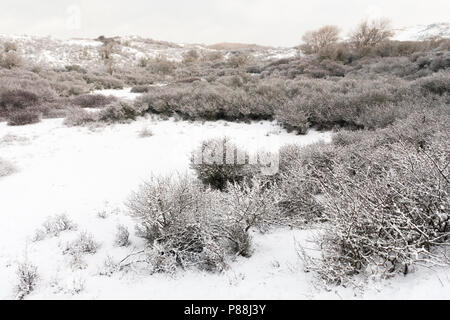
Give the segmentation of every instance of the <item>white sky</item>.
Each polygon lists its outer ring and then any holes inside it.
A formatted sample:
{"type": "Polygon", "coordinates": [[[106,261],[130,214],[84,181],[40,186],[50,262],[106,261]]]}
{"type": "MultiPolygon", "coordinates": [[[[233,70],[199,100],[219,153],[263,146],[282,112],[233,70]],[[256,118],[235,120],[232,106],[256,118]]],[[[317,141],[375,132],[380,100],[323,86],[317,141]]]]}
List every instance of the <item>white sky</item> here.
{"type": "Polygon", "coordinates": [[[394,27],[400,27],[439,22],[450,22],[450,0],[321,0],[133,0],[0,0],[0,33],[9,34],[49,35],[60,38],[75,37],[89,37],[123,35],[135,35],[176,42],[201,43],[240,42],[279,46],[293,46],[299,44],[303,32],[329,24],[339,25],[345,33],[365,18],[384,17],[391,19],[394,27]]]}

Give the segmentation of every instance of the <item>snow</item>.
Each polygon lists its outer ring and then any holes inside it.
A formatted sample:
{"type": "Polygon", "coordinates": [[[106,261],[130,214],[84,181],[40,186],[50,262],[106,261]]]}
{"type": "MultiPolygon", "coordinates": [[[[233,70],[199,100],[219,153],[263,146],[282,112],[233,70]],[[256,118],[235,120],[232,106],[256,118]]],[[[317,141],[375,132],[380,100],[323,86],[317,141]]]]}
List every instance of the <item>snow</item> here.
{"type": "MultiPolygon", "coordinates": [[[[104,64],[98,52],[99,48],[104,44],[100,41],[89,39],[69,39],[63,40],[50,37],[25,36],[19,36],[0,34],[0,42],[7,41],[12,41],[17,43],[21,56],[26,60],[57,68],[64,67],[68,65],[79,65],[85,68],[97,69],[104,64]]],[[[161,56],[165,56],[169,61],[181,62],[185,53],[193,49],[203,53],[222,51],[209,48],[207,46],[198,44],[180,44],[165,42],[160,42],[142,38],[135,36],[117,37],[118,43],[116,47],[116,51],[113,55],[116,65],[120,67],[136,66],[142,58],[155,58],[161,56]]],[[[291,58],[297,56],[297,50],[294,48],[261,48],[256,50],[251,54],[262,59],[267,60],[287,58],[291,58]]]]}
{"type": "Polygon", "coordinates": [[[133,93],[131,92],[131,88],[124,88],[122,89],[110,89],[96,90],[91,93],[94,94],[99,94],[107,96],[112,96],[117,97],[117,98],[131,101],[134,100],[142,94],[140,93],[133,93]]]}
{"type": "MultiPolygon", "coordinates": [[[[12,35],[0,34],[0,42],[10,41],[17,42],[20,53],[25,60],[36,62],[53,67],[64,67],[68,65],[79,65],[86,68],[97,69],[104,65],[98,51],[103,42],[90,39],[71,39],[63,40],[50,37],[41,37],[25,35],[12,35]]],[[[204,53],[214,51],[206,46],[195,44],[180,44],[156,41],[135,36],[118,37],[117,53],[113,54],[117,67],[126,67],[138,65],[140,59],[145,57],[152,58],[163,56],[169,60],[178,62],[182,61],[184,54],[190,50],[194,49],[204,53]]],[[[450,34],[450,23],[436,23],[428,25],[420,25],[400,28],[395,30],[394,40],[409,41],[425,40],[437,36],[448,38],[450,34]]],[[[280,48],[259,48],[249,53],[254,56],[266,60],[292,58],[298,55],[297,48],[280,48]]],[[[226,57],[232,51],[224,51],[226,57]]]]}
{"type": "Polygon", "coordinates": [[[98,47],[103,45],[104,44],[100,41],[98,41],[87,39],[70,39],[65,42],[69,45],[76,45],[88,47],[98,47]]]}
{"type": "Polygon", "coordinates": [[[117,262],[127,256],[131,250],[138,251],[143,244],[141,239],[131,236],[133,247],[126,249],[114,247],[113,242],[117,224],[122,224],[133,230],[134,222],[127,216],[124,204],[131,191],[152,174],[164,175],[176,172],[189,172],[189,154],[203,139],[227,136],[240,146],[253,152],[262,148],[276,152],[283,144],[295,143],[305,145],[319,141],[330,141],[332,133],[312,131],[304,136],[287,133],[274,122],[256,122],[249,124],[231,123],[223,121],[202,123],[160,119],[149,117],[131,123],[95,128],[65,127],[61,119],[45,120],[37,124],[21,127],[9,127],[0,122],[0,157],[17,165],[18,173],[0,179],[0,213],[3,221],[0,225],[0,299],[14,298],[14,289],[17,279],[15,273],[18,263],[27,260],[37,266],[40,277],[36,290],[27,298],[34,299],[273,299],[363,299],[407,298],[442,299],[450,298],[450,281],[447,269],[434,271],[423,269],[405,278],[400,277],[387,281],[374,281],[360,294],[349,288],[335,288],[329,291],[318,288],[312,275],[304,272],[296,251],[296,242],[310,248],[310,238],[317,230],[294,230],[283,228],[264,234],[254,232],[254,255],[250,258],[239,258],[222,274],[213,274],[196,271],[180,272],[174,275],[149,275],[139,268],[106,276],[104,263],[109,258],[117,262]],[[85,258],[86,268],[82,270],[72,269],[69,256],[62,253],[66,244],[76,238],[80,231],[88,231],[100,245],[98,252],[85,258]],[[48,238],[39,242],[33,242],[32,237],[47,217],[64,213],[78,225],[78,231],[65,231],[58,237],[48,238]],[[154,136],[143,138],[138,136],[143,127],[152,130],[154,136]],[[99,212],[106,212],[106,217],[100,217],[99,212]]]}
{"type": "MultiPolygon", "coordinates": [[[[40,123],[21,127],[9,127],[4,123],[0,123],[0,156],[17,167],[17,173],[0,179],[0,213],[4,223],[0,224],[0,298],[11,298],[16,279],[15,272],[18,263],[27,259],[38,266],[41,276],[39,287],[33,297],[63,297],[68,292],[71,297],[74,291],[67,287],[67,283],[73,284],[73,277],[82,277],[88,287],[77,298],[86,295],[97,298],[106,297],[111,298],[122,290],[107,290],[109,280],[96,275],[108,254],[118,259],[126,255],[123,250],[112,246],[116,225],[121,222],[133,230],[133,223],[124,211],[124,204],[130,193],[152,174],[170,174],[189,171],[189,155],[204,139],[217,137],[228,136],[237,144],[253,152],[262,149],[275,151],[285,143],[298,143],[304,145],[320,140],[330,141],[331,133],[312,131],[305,137],[287,133],[274,122],[257,122],[249,124],[230,123],[225,121],[211,122],[190,122],[143,118],[130,124],[121,124],[92,129],[64,126],[62,119],[44,120],[40,123]],[[76,237],[78,232],[66,232],[59,237],[35,243],[30,240],[47,217],[64,213],[79,226],[79,231],[85,230],[93,234],[95,239],[102,243],[99,253],[89,258],[89,269],[75,272],[70,269],[67,256],[62,255],[62,248],[66,242],[76,237]],[[152,137],[141,138],[138,133],[144,128],[149,128],[153,133],[152,137]],[[108,219],[100,219],[97,213],[104,210],[108,212],[108,219]],[[53,287],[56,278],[59,285],[53,287]]],[[[167,280],[170,284],[164,290],[155,288],[154,297],[160,294],[169,298],[171,291],[170,286],[190,286],[189,281],[198,281],[198,277],[211,277],[220,282],[229,281],[215,275],[199,275],[195,273],[179,284],[163,276],[150,277],[149,282],[167,280]]],[[[141,280],[136,282],[125,275],[125,281],[115,277],[110,285],[125,286],[135,287],[141,280]]],[[[260,246],[268,245],[268,240],[262,237],[260,246]]],[[[240,262],[242,268],[251,273],[245,263],[240,262]]],[[[205,287],[203,292],[205,296],[210,287],[205,287]]],[[[142,292],[142,298],[147,297],[148,292],[142,292]]],[[[141,240],[133,238],[133,242],[137,244],[141,240]]],[[[288,255],[295,259],[295,252],[288,255]]],[[[265,248],[259,253],[264,256],[265,248]]],[[[124,92],[114,92],[122,96],[124,92]]],[[[262,281],[255,276],[254,281],[262,281]]],[[[280,237],[288,235],[281,233],[280,237]]]]}
{"type": "Polygon", "coordinates": [[[424,25],[418,25],[405,28],[399,29],[395,31],[394,40],[403,41],[420,41],[429,39],[434,37],[438,37],[449,38],[450,36],[450,23],[434,23],[436,24],[424,25]]]}
{"type": "MultiPolygon", "coordinates": [[[[142,240],[131,234],[132,247],[124,249],[113,246],[117,224],[123,224],[133,231],[134,223],[126,213],[124,204],[130,193],[152,174],[160,175],[189,172],[189,154],[203,139],[227,136],[238,145],[252,152],[263,149],[275,152],[283,145],[293,143],[305,145],[320,141],[330,142],[331,133],[311,130],[307,135],[301,136],[286,132],[275,123],[265,121],[248,124],[224,122],[188,122],[147,117],[128,124],[120,124],[96,128],[66,127],[61,119],[44,120],[40,123],[21,127],[9,127],[0,122],[0,156],[17,167],[18,172],[0,179],[0,212],[3,223],[0,224],[0,299],[14,299],[14,288],[17,282],[15,272],[19,263],[29,261],[37,266],[40,277],[36,289],[28,298],[35,299],[253,299],[403,299],[407,298],[436,299],[450,299],[450,282],[448,269],[432,271],[425,268],[407,277],[399,277],[386,281],[374,281],[361,292],[341,287],[327,291],[319,288],[312,274],[305,273],[296,251],[297,243],[309,248],[311,236],[320,229],[299,230],[282,228],[264,234],[254,232],[254,255],[250,258],[238,258],[223,274],[213,274],[196,271],[180,272],[174,275],[149,275],[140,268],[106,275],[105,261],[109,259],[117,262],[143,246],[142,240]],[[100,245],[98,253],[84,257],[85,268],[81,270],[72,268],[69,256],[63,254],[66,243],[74,240],[82,230],[89,232],[100,245]],[[34,243],[31,239],[47,217],[64,213],[79,226],[77,231],[66,231],[55,237],[34,243]],[[151,129],[153,136],[143,138],[138,134],[145,128],[151,129]]],[[[114,92],[124,97],[124,92],[114,92]]]]}
{"type": "MultiPolygon", "coordinates": [[[[160,175],[189,172],[189,155],[205,139],[227,136],[240,147],[253,153],[262,149],[275,152],[283,145],[295,143],[303,146],[320,141],[330,142],[332,133],[311,130],[304,136],[288,133],[275,122],[264,121],[247,124],[222,121],[210,122],[191,122],[159,119],[155,117],[149,117],[127,124],[119,124],[96,128],[66,127],[61,119],[44,120],[40,123],[21,127],[10,127],[0,122],[0,158],[12,163],[18,170],[12,175],[0,178],[0,280],[0,299],[12,299],[17,279],[15,272],[19,263],[27,260],[37,265],[40,278],[37,288],[28,298],[35,299],[286,299],[450,299],[450,281],[448,268],[433,270],[421,268],[407,277],[397,277],[387,281],[373,281],[361,292],[339,287],[328,291],[318,288],[312,275],[304,272],[296,251],[296,242],[309,247],[311,237],[317,230],[294,230],[281,228],[266,234],[254,233],[254,255],[250,258],[238,258],[222,275],[191,271],[173,275],[149,275],[140,269],[104,276],[104,262],[109,257],[117,262],[128,255],[131,249],[115,248],[113,242],[117,224],[126,225],[131,232],[135,223],[127,216],[124,203],[132,191],[153,174],[160,175]],[[91,233],[101,246],[96,254],[85,258],[86,268],[82,270],[72,270],[68,256],[62,253],[66,243],[76,238],[81,230],[91,233]],[[60,236],[37,242],[32,241],[35,232],[48,217],[64,213],[79,226],[77,231],[63,232],[60,236]],[[139,133],[144,129],[152,130],[154,136],[142,138],[139,133]],[[106,218],[99,217],[99,212],[105,211],[106,218]]],[[[11,38],[24,43],[51,42],[52,46],[95,47],[99,45],[99,41],[78,39],[61,42],[24,36],[11,38]]],[[[37,49],[30,56],[38,57],[53,65],[68,65],[72,58],[67,52],[37,49]]],[[[434,28],[421,26],[404,30],[396,35],[397,40],[410,40],[432,34],[443,34],[444,26],[434,28]]],[[[130,102],[141,94],[131,92],[131,87],[118,90],[96,90],[94,94],[111,95],[130,102]]],[[[279,48],[265,52],[268,58],[286,58],[296,56],[296,50],[279,48]]],[[[173,57],[180,57],[184,49],[168,48],[161,50],[154,49],[151,53],[170,52],[173,57]]],[[[144,243],[132,234],[131,239],[137,251],[144,243]]],[[[139,58],[142,54],[133,47],[127,51],[139,58]]]]}
{"type": "Polygon", "coordinates": [[[275,49],[268,49],[270,50],[254,53],[255,58],[256,57],[262,57],[267,60],[273,60],[286,59],[293,58],[299,55],[299,53],[298,49],[294,48],[277,48],[275,49]]]}
{"type": "MultiPolygon", "coordinates": [[[[92,91],[92,94],[99,94],[107,96],[113,96],[120,99],[125,100],[132,101],[142,95],[142,93],[135,93],[131,92],[132,88],[127,87],[129,88],[117,89],[105,89],[92,91]]],[[[149,85],[149,87],[162,87],[168,85],[164,83],[156,83],[158,84],[149,85]]]]}

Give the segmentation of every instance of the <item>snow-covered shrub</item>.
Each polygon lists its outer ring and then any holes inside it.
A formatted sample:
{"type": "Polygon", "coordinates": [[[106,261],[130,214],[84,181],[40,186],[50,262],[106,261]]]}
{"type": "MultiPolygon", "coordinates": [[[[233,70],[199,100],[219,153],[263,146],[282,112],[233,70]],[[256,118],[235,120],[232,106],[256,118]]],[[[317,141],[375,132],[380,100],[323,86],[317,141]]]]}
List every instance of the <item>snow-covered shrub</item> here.
{"type": "Polygon", "coordinates": [[[64,123],[65,125],[70,126],[81,126],[96,122],[97,122],[99,118],[98,114],[89,112],[84,110],[80,108],[70,108],[67,112],[66,119],[65,117],[64,123]]]}
{"type": "Polygon", "coordinates": [[[88,94],[84,95],[79,95],[72,99],[72,103],[82,108],[96,108],[103,107],[111,103],[117,99],[112,96],[106,96],[99,94],[88,94]]]}
{"type": "Polygon", "coordinates": [[[142,223],[138,225],[138,228],[147,232],[140,232],[141,235],[147,234],[149,242],[153,242],[159,238],[163,229],[171,227],[173,225],[180,225],[186,228],[186,222],[194,222],[197,214],[201,216],[204,203],[208,197],[208,193],[203,197],[198,183],[190,178],[182,176],[178,178],[170,177],[154,177],[149,181],[144,183],[138,192],[133,193],[128,204],[132,216],[139,219],[142,223]]]}
{"type": "MultiPolygon", "coordinates": [[[[326,216],[333,228],[327,229],[321,243],[323,254],[322,276],[330,278],[326,280],[340,283],[345,281],[345,277],[355,273],[371,271],[389,275],[400,271],[406,274],[413,265],[418,262],[440,263],[439,251],[434,251],[433,247],[449,241],[450,234],[448,213],[450,209],[448,183],[443,178],[448,177],[448,173],[441,177],[433,163],[425,155],[411,154],[411,150],[400,150],[396,156],[406,157],[394,159],[398,167],[376,181],[365,179],[356,184],[354,179],[349,183],[344,180],[336,191],[334,185],[327,186],[326,216]],[[413,165],[412,172],[409,160],[413,165]]],[[[343,180],[340,176],[341,172],[336,172],[335,179],[343,180]]],[[[437,166],[443,165],[442,159],[432,159],[438,161],[437,166]]]]}
{"type": "Polygon", "coordinates": [[[333,135],[332,139],[332,143],[337,146],[349,146],[353,144],[359,143],[365,137],[358,131],[352,131],[340,130],[333,135]]]}
{"type": "Polygon", "coordinates": [[[97,217],[101,219],[107,219],[109,216],[109,212],[106,210],[99,210],[97,213],[97,217]]]}
{"type": "Polygon", "coordinates": [[[189,64],[194,63],[198,61],[200,57],[200,55],[197,50],[193,49],[192,49],[183,54],[183,64],[189,64]]]}
{"type": "Polygon", "coordinates": [[[427,77],[422,78],[416,81],[416,83],[423,92],[441,95],[448,94],[450,93],[450,72],[440,72],[427,77]]]}
{"type": "Polygon", "coordinates": [[[270,119],[273,115],[273,108],[279,100],[275,97],[270,96],[271,92],[265,92],[265,87],[259,86],[244,88],[237,88],[229,87],[222,83],[210,83],[199,81],[192,83],[180,83],[173,85],[163,87],[153,88],[146,94],[139,98],[136,102],[149,112],[171,116],[177,114],[184,118],[191,119],[220,120],[218,119],[233,120],[270,119]]]}
{"type": "MultiPolygon", "coordinates": [[[[310,178],[319,189],[321,195],[322,217],[327,223],[324,231],[316,241],[322,252],[321,258],[309,260],[309,268],[317,272],[326,282],[342,284],[349,281],[352,275],[359,274],[366,275],[390,276],[400,272],[407,274],[419,263],[431,266],[449,264],[442,249],[450,242],[450,196],[448,154],[449,142],[444,133],[448,115],[417,114],[408,118],[405,124],[401,122],[392,127],[373,133],[360,133],[363,137],[349,145],[344,134],[338,139],[339,145],[331,145],[327,149],[335,149],[333,157],[327,157],[327,166],[315,164],[312,168],[310,178]]],[[[326,150],[318,150],[319,154],[323,154],[326,150]]]]}
{"type": "Polygon", "coordinates": [[[0,66],[4,67],[5,68],[10,69],[19,67],[23,65],[23,61],[21,57],[14,51],[10,51],[2,55],[0,55],[0,66]]]}
{"type": "Polygon", "coordinates": [[[10,126],[20,126],[37,123],[41,121],[41,112],[40,112],[36,110],[26,110],[24,111],[17,111],[9,115],[7,124],[10,126]]]}
{"type": "Polygon", "coordinates": [[[7,53],[11,51],[17,51],[18,49],[17,43],[8,41],[3,43],[3,50],[6,54],[7,53]]]}
{"type": "Polygon", "coordinates": [[[191,226],[178,230],[174,230],[166,241],[154,243],[145,253],[145,259],[149,266],[152,273],[175,273],[179,268],[183,270],[194,268],[205,271],[212,272],[219,272],[225,269],[227,266],[226,256],[227,252],[215,238],[211,235],[203,235],[199,227],[191,226]]]}
{"type": "Polygon", "coordinates": [[[374,55],[382,57],[388,57],[409,56],[415,53],[420,52],[426,51],[432,49],[438,45],[428,41],[401,41],[387,40],[389,41],[384,41],[375,47],[373,51],[374,55]]]}
{"type": "Polygon", "coordinates": [[[150,268],[150,273],[162,273],[173,274],[178,270],[179,265],[176,254],[174,254],[171,248],[166,246],[163,244],[154,244],[150,249],[146,251],[145,260],[148,264],[150,268]]]}
{"type": "Polygon", "coordinates": [[[39,98],[37,94],[33,92],[27,90],[19,89],[13,89],[9,90],[1,91],[0,100],[0,105],[1,111],[6,111],[13,112],[19,110],[27,109],[31,107],[36,106],[39,102],[39,98]]]}
{"type": "Polygon", "coordinates": [[[195,170],[198,178],[202,183],[215,189],[222,190],[226,188],[228,182],[241,182],[247,178],[251,178],[256,172],[255,167],[249,164],[249,155],[244,151],[238,148],[226,137],[219,139],[213,139],[202,142],[201,146],[194,151],[191,157],[191,168],[195,170]]]}
{"type": "Polygon", "coordinates": [[[67,97],[76,96],[89,93],[88,92],[92,89],[91,85],[87,84],[83,79],[74,78],[76,79],[69,78],[65,80],[62,80],[52,83],[52,88],[62,97],[67,97]]]}
{"type": "Polygon", "coordinates": [[[149,128],[147,127],[143,127],[139,132],[139,137],[144,138],[150,137],[154,135],[153,131],[149,128]]]}
{"type": "Polygon", "coordinates": [[[101,110],[97,112],[89,112],[81,108],[71,108],[67,111],[67,115],[64,123],[69,126],[80,126],[87,125],[93,123],[107,123],[126,122],[131,120],[135,120],[138,116],[142,115],[142,110],[137,106],[124,102],[116,101],[109,104],[101,110]]]}
{"type": "Polygon", "coordinates": [[[87,70],[79,65],[66,65],[65,68],[66,71],[69,72],[76,72],[82,74],[87,74],[88,72],[87,70]]]}
{"type": "Polygon", "coordinates": [[[65,292],[70,294],[75,295],[79,294],[85,290],[86,280],[86,279],[79,274],[75,273],[69,277],[65,282],[63,288],[60,288],[65,292]]]}
{"type": "Polygon", "coordinates": [[[39,278],[36,266],[28,262],[20,263],[17,270],[18,281],[17,288],[16,286],[17,296],[16,294],[17,299],[22,300],[34,290],[37,282],[39,278]]]}
{"type": "Polygon", "coordinates": [[[436,53],[435,57],[434,58],[430,64],[430,69],[435,72],[446,70],[450,67],[450,54],[449,50],[447,50],[441,53],[436,53]]]}
{"type": "Polygon", "coordinates": [[[214,231],[217,226],[223,225],[221,208],[218,204],[220,198],[217,192],[206,190],[194,179],[184,176],[176,178],[171,177],[155,178],[141,186],[140,190],[132,195],[128,204],[131,214],[137,221],[136,227],[138,236],[145,238],[150,246],[148,252],[151,268],[163,271],[167,269],[172,270],[173,266],[185,269],[194,267],[210,271],[219,271],[226,267],[226,250],[223,246],[223,239],[214,231]]]}
{"type": "Polygon", "coordinates": [[[228,242],[227,246],[230,253],[237,256],[248,257],[252,256],[252,239],[247,228],[246,229],[245,224],[236,223],[222,228],[219,228],[220,236],[224,238],[228,242]]]}
{"type": "Polygon", "coordinates": [[[252,57],[242,52],[238,52],[230,56],[227,61],[229,65],[233,68],[241,68],[245,66],[250,63],[252,57]]]}
{"type": "Polygon", "coordinates": [[[0,138],[0,145],[5,145],[24,144],[30,142],[29,138],[26,137],[13,134],[7,134],[0,138]]]}
{"type": "Polygon", "coordinates": [[[158,57],[151,59],[148,60],[147,65],[147,69],[148,69],[153,73],[164,75],[168,75],[172,73],[176,68],[176,64],[175,62],[170,60],[165,56],[158,56],[158,57]]]}
{"type": "Polygon", "coordinates": [[[361,70],[358,72],[365,73],[371,73],[383,76],[394,75],[398,77],[404,78],[413,79],[417,76],[420,69],[418,65],[413,61],[407,57],[402,56],[400,57],[391,57],[375,60],[369,64],[361,64],[361,70]]]}
{"type": "Polygon", "coordinates": [[[254,179],[241,185],[228,183],[227,192],[214,191],[205,188],[195,180],[186,176],[178,178],[154,178],[151,182],[144,184],[138,192],[133,194],[129,202],[130,213],[138,222],[136,227],[138,236],[146,239],[151,249],[146,251],[146,259],[154,270],[172,272],[177,268],[187,268],[194,267],[210,271],[219,271],[225,268],[228,260],[236,256],[250,257],[252,250],[250,229],[254,228],[263,231],[274,223],[279,223],[277,205],[278,201],[277,188],[269,181],[254,179]]]}
{"type": "Polygon", "coordinates": [[[13,89],[5,89],[0,87],[0,117],[3,117],[7,119],[9,125],[22,125],[40,122],[40,117],[44,107],[42,104],[45,99],[41,99],[34,91],[15,88],[13,89]]]}
{"type": "Polygon", "coordinates": [[[448,46],[450,42],[448,39],[442,43],[442,47],[435,48],[434,50],[425,50],[421,52],[416,53],[410,56],[410,58],[417,66],[421,71],[423,70],[427,71],[425,75],[429,75],[434,72],[443,71],[449,68],[450,64],[450,56],[448,46]]]}
{"type": "Polygon", "coordinates": [[[105,108],[100,111],[99,116],[99,120],[105,122],[111,123],[131,120],[135,120],[138,116],[142,115],[142,111],[138,107],[128,103],[124,102],[117,102],[109,105],[105,108]]]}
{"type": "Polygon", "coordinates": [[[98,248],[99,248],[99,244],[95,241],[92,235],[86,232],[81,232],[78,237],[73,241],[67,244],[65,249],[64,252],[66,254],[74,255],[74,256],[78,254],[94,254],[96,253],[98,248]]]}
{"type": "Polygon", "coordinates": [[[100,75],[88,74],[84,76],[84,78],[88,84],[92,84],[96,90],[109,89],[122,89],[126,85],[125,84],[122,80],[112,77],[108,75],[100,75]]]}
{"type": "Polygon", "coordinates": [[[82,270],[86,269],[88,265],[84,258],[84,253],[83,253],[79,251],[74,251],[70,253],[70,259],[69,264],[72,270],[76,271],[77,270],[82,270]]]}
{"type": "Polygon", "coordinates": [[[301,134],[306,134],[311,125],[309,121],[310,114],[306,111],[300,110],[293,104],[299,103],[299,101],[293,101],[287,103],[283,105],[281,109],[277,110],[277,120],[289,131],[296,131],[301,134]]]}
{"type": "Polygon", "coordinates": [[[148,85],[140,85],[132,87],[131,92],[134,93],[145,93],[149,92],[150,88],[148,85]]]}
{"type": "Polygon", "coordinates": [[[0,178],[6,176],[7,176],[15,172],[16,169],[15,168],[12,164],[5,160],[1,158],[0,159],[0,178]]]}
{"type": "Polygon", "coordinates": [[[370,128],[375,124],[380,127],[384,127],[392,123],[392,119],[408,113],[403,110],[417,98],[406,82],[398,80],[389,82],[380,80],[342,80],[338,81],[322,80],[304,80],[295,82],[296,89],[298,93],[287,103],[281,105],[276,111],[276,117],[286,127],[304,132],[310,125],[322,128],[344,127],[353,129],[364,128],[370,128]],[[381,117],[386,121],[372,121],[381,117]],[[405,102],[403,108],[399,106],[399,102],[405,102]]]}
{"type": "Polygon", "coordinates": [[[77,225],[65,214],[62,214],[47,218],[47,220],[43,223],[42,228],[38,229],[34,237],[34,241],[39,241],[44,239],[47,237],[58,237],[61,232],[68,231],[73,231],[77,229],[77,225]]]}
{"type": "Polygon", "coordinates": [[[220,51],[209,51],[207,52],[202,54],[202,57],[201,57],[203,61],[212,61],[216,62],[224,60],[224,54],[220,51]]]}
{"type": "Polygon", "coordinates": [[[228,219],[232,219],[233,231],[236,225],[241,226],[246,233],[252,228],[256,228],[260,230],[264,230],[273,222],[279,219],[279,214],[278,206],[280,199],[278,192],[278,186],[271,181],[264,179],[253,178],[253,179],[244,181],[239,184],[235,182],[233,183],[228,182],[226,190],[225,203],[224,201],[225,209],[229,212],[228,219]]]}
{"type": "Polygon", "coordinates": [[[98,273],[99,275],[104,276],[110,277],[111,276],[120,269],[119,266],[119,265],[112,257],[108,255],[105,260],[104,259],[103,265],[100,269],[98,273]]]}
{"type": "Polygon", "coordinates": [[[130,245],[130,241],[129,237],[130,235],[128,230],[127,227],[126,227],[122,225],[118,225],[117,228],[116,236],[115,237],[114,244],[119,247],[126,247],[130,245]]]}
{"type": "Polygon", "coordinates": [[[290,217],[300,221],[305,224],[316,222],[322,220],[323,207],[320,202],[321,188],[317,180],[317,170],[328,172],[331,166],[331,160],[336,157],[337,151],[333,148],[325,144],[320,143],[315,145],[304,147],[293,145],[283,147],[280,151],[280,159],[281,161],[279,179],[280,198],[278,204],[282,217],[290,217]]]}

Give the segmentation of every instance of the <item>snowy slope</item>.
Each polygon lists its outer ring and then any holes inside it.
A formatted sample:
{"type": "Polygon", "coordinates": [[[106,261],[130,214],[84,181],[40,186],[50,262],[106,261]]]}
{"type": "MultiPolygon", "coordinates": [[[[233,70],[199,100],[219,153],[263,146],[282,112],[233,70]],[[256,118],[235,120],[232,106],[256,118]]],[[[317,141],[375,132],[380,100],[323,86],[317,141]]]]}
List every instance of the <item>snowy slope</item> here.
{"type": "MultiPolygon", "coordinates": [[[[18,36],[0,34],[0,44],[8,41],[16,43],[22,56],[28,61],[34,64],[43,64],[52,67],[64,67],[68,65],[78,65],[88,68],[95,68],[101,64],[100,51],[103,45],[102,41],[91,39],[75,39],[63,40],[50,37],[40,37],[24,35],[18,36]]],[[[226,56],[236,50],[226,49],[220,50],[212,46],[197,44],[179,44],[148,39],[135,36],[114,37],[116,44],[112,56],[117,66],[137,66],[142,58],[152,58],[163,56],[174,61],[181,61],[187,51],[194,49],[202,53],[220,51],[226,56]]],[[[396,29],[393,39],[403,41],[418,41],[436,37],[450,38],[450,23],[435,23],[428,25],[420,25],[396,29]]],[[[292,48],[277,48],[253,46],[248,53],[260,59],[277,59],[295,57],[298,49],[292,48]]]]}
{"type": "Polygon", "coordinates": [[[424,25],[420,25],[399,29],[395,30],[395,34],[393,39],[401,41],[420,41],[438,37],[446,38],[450,38],[450,23],[434,23],[436,24],[424,25]]]}
{"type": "MultiPolygon", "coordinates": [[[[103,45],[101,41],[90,39],[77,39],[63,40],[50,37],[38,37],[25,35],[21,36],[17,36],[0,34],[0,44],[3,42],[12,42],[16,43],[22,56],[28,61],[33,64],[41,64],[53,67],[64,67],[68,65],[79,65],[88,68],[96,68],[101,63],[100,51],[103,45]]],[[[205,45],[193,44],[178,44],[166,42],[156,41],[135,36],[114,37],[115,45],[112,56],[117,66],[137,66],[142,58],[154,58],[159,56],[163,56],[172,61],[181,61],[185,53],[194,49],[201,53],[220,51],[226,56],[233,50],[219,50],[213,49],[205,45]]],[[[265,59],[272,59],[290,57],[297,55],[297,50],[293,48],[279,48],[261,47],[249,51],[249,54],[265,59]]]]}

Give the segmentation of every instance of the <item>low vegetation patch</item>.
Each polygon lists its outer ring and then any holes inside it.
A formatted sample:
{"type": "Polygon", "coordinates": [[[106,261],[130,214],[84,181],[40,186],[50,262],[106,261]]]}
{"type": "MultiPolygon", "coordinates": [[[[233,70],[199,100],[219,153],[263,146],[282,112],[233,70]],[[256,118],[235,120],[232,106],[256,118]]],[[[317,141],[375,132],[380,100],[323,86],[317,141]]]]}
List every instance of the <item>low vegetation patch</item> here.
{"type": "Polygon", "coordinates": [[[51,217],[47,218],[47,219],[43,224],[41,228],[37,230],[34,237],[34,241],[39,241],[43,240],[48,237],[58,237],[62,232],[67,231],[72,231],[77,230],[77,225],[72,221],[64,214],[60,214],[62,215],[58,215],[51,217]]]}
{"type": "Polygon", "coordinates": [[[449,194],[450,190],[448,160],[449,143],[445,126],[449,116],[418,113],[385,129],[374,132],[357,133],[343,132],[336,136],[332,145],[315,145],[288,166],[284,187],[284,198],[283,207],[291,212],[302,214],[307,218],[319,217],[326,222],[325,230],[317,240],[317,245],[321,248],[322,258],[305,258],[310,269],[316,272],[326,283],[343,284],[348,283],[354,275],[389,277],[398,273],[408,274],[418,263],[430,266],[449,264],[444,252],[450,241],[449,216],[450,209],[449,194]]]}
{"type": "Polygon", "coordinates": [[[104,107],[108,105],[117,100],[117,99],[111,96],[106,96],[99,94],[89,94],[85,95],[80,95],[73,98],[72,102],[73,104],[82,108],[99,108],[104,107]]]}
{"type": "Polygon", "coordinates": [[[17,270],[18,282],[16,289],[16,296],[18,300],[22,300],[34,290],[38,281],[39,277],[36,266],[28,262],[24,262],[19,265],[17,270]]]}
{"type": "MultiPolygon", "coordinates": [[[[186,269],[195,268],[208,271],[220,271],[226,268],[230,260],[237,256],[247,257],[251,255],[251,237],[249,231],[252,227],[258,228],[267,223],[268,218],[276,214],[273,204],[274,199],[268,189],[260,194],[261,189],[251,189],[249,185],[240,186],[229,183],[230,194],[205,188],[199,181],[183,176],[175,178],[171,177],[155,178],[141,186],[140,190],[133,194],[128,203],[130,213],[137,221],[136,231],[139,236],[147,240],[150,249],[143,251],[144,259],[154,272],[174,272],[179,269],[186,269]]],[[[256,188],[262,188],[263,184],[253,180],[252,185],[256,188]]]]}
{"type": "Polygon", "coordinates": [[[75,256],[82,254],[95,254],[100,245],[94,239],[93,235],[89,233],[85,232],[81,232],[77,238],[73,241],[67,244],[64,250],[64,254],[69,254],[75,256]]]}
{"type": "Polygon", "coordinates": [[[1,158],[0,159],[0,178],[3,177],[7,176],[15,172],[16,170],[14,166],[9,162],[1,158]]]}
{"type": "Polygon", "coordinates": [[[128,230],[125,226],[121,225],[118,225],[117,228],[117,232],[115,237],[114,244],[119,247],[126,247],[130,245],[131,243],[129,238],[130,234],[128,230]]]}
{"type": "Polygon", "coordinates": [[[20,126],[37,123],[41,121],[41,113],[38,111],[30,110],[26,110],[28,111],[18,111],[13,113],[8,117],[8,121],[7,124],[11,126],[20,126]]]}

